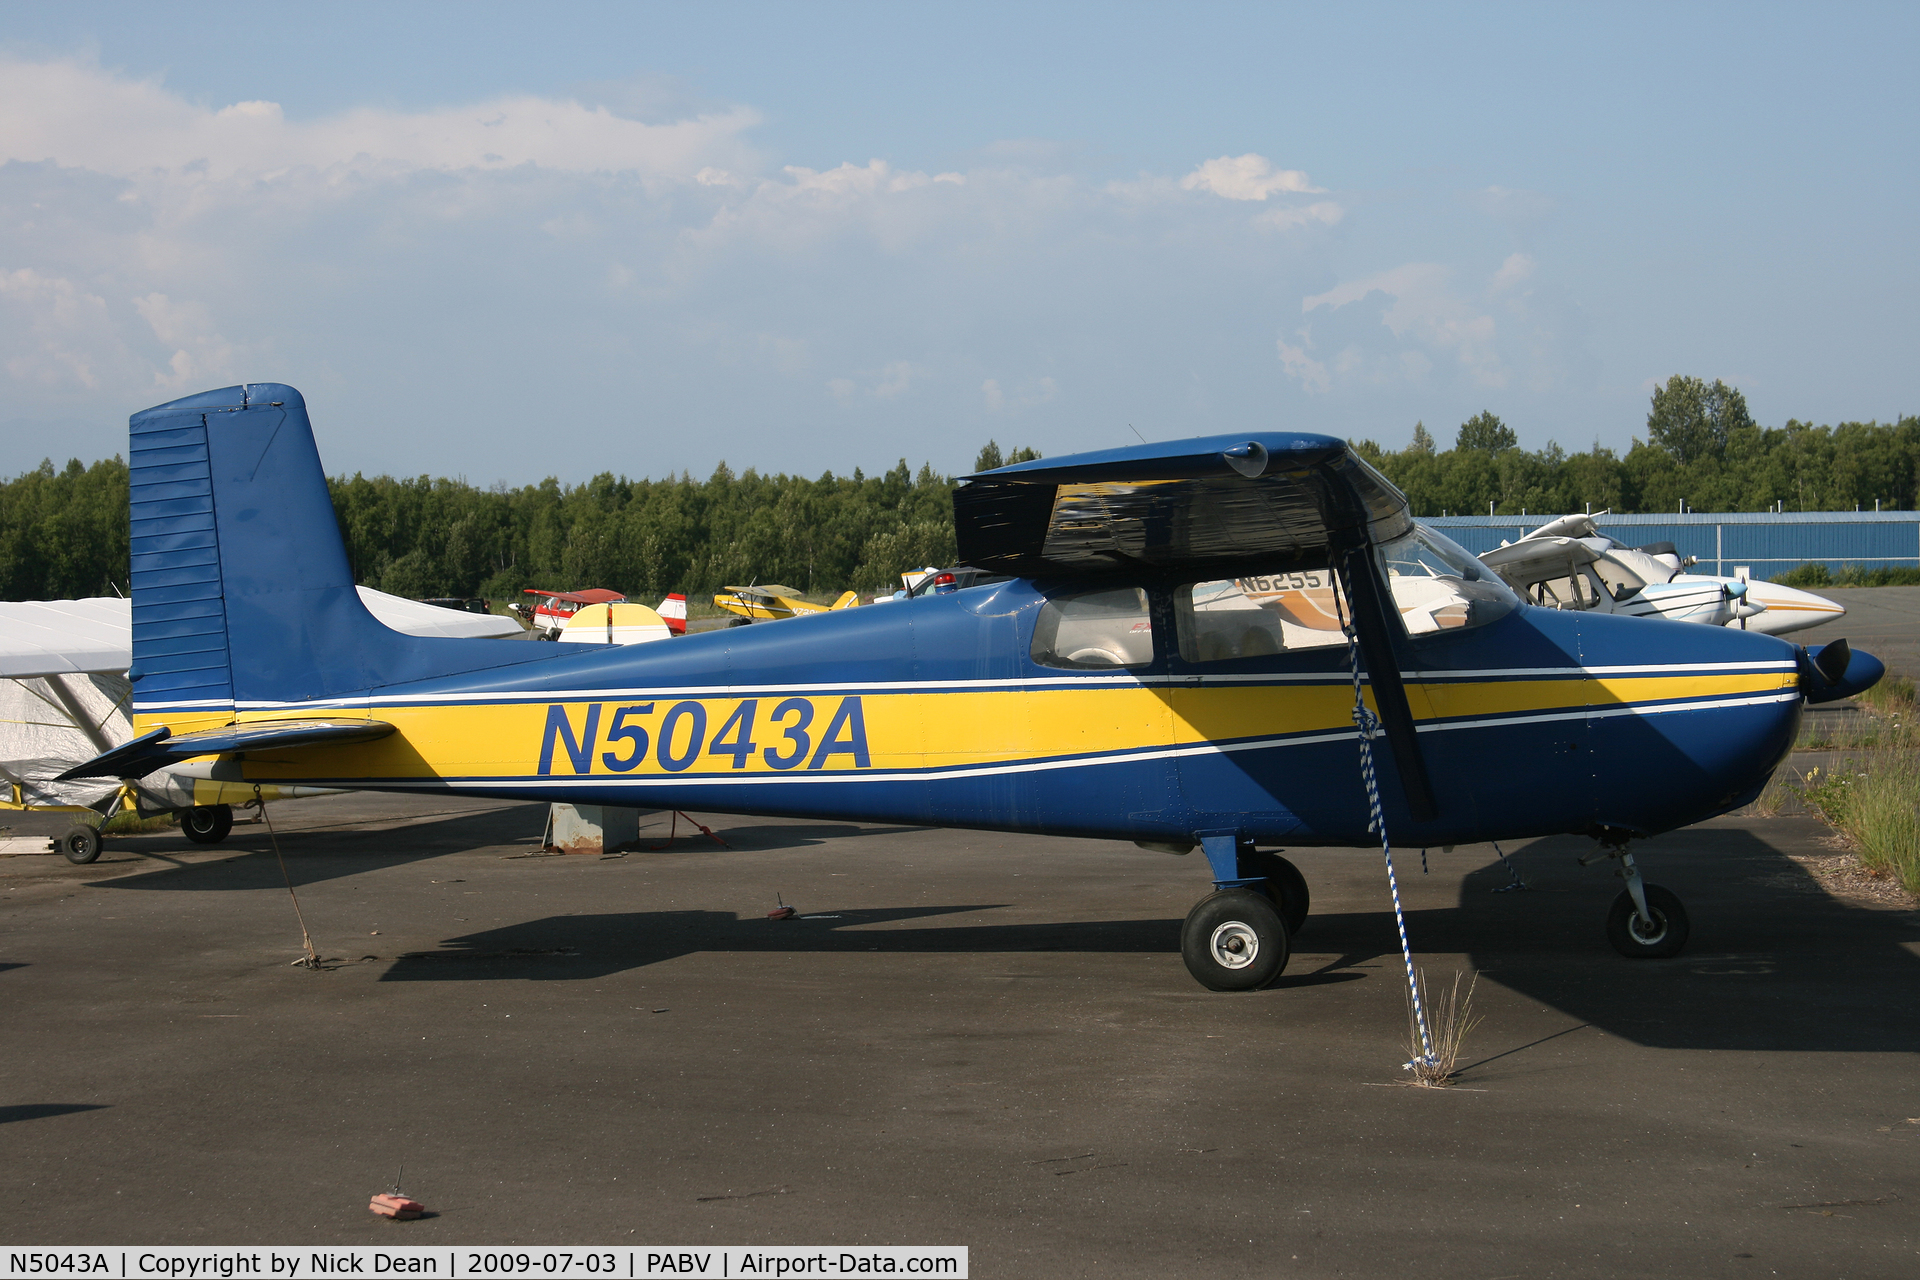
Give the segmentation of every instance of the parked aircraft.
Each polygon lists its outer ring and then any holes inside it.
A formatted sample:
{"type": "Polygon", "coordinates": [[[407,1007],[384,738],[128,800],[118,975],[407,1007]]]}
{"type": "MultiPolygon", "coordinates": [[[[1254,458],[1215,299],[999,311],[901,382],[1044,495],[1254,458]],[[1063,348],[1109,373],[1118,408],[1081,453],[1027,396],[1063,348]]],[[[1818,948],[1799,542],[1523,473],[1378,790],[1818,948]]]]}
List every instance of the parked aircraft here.
{"type": "Polygon", "coordinates": [[[589,605],[626,602],[627,597],[619,592],[598,588],[569,592],[538,588],[525,588],[523,593],[535,597],[533,603],[518,603],[508,607],[525,621],[537,640],[557,640],[567,623],[578,610],[589,605]]]}
{"type": "MultiPolygon", "coordinates": [[[[122,597],[70,601],[0,602],[0,786],[0,809],[69,813],[74,824],[56,843],[71,861],[84,864],[97,858],[102,848],[97,824],[127,806],[149,816],[178,812],[182,834],[199,844],[223,841],[234,823],[233,807],[257,802],[253,785],[216,780],[207,761],[188,762],[122,783],[95,779],[57,780],[62,771],[132,738],[128,672],[133,650],[131,604],[122,597]]],[[[524,634],[513,619],[458,612],[360,587],[356,595],[380,623],[412,636],[491,638],[524,634]]],[[[262,797],[269,801],[332,793],[330,789],[269,786],[262,797]]]]}
{"type": "Polygon", "coordinates": [[[1670,543],[1629,548],[1597,530],[1596,521],[1609,512],[1575,514],[1553,520],[1516,541],[1482,554],[1479,558],[1533,603],[1559,609],[1594,610],[1720,625],[1778,635],[1840,619],[1846,609],[1819,595],[1783,585],[1684,572],[1694,561],[1681,559],[1670,543]]]}
{"type": "Polygon", "coordinates": [[[1676,955],[1689,929],[1679,898],[1643,881],[1628,842],[1738,808],[1756,795],[1794,740],[1803,701],[1846,697],[1879,679],[1881,664],[1839,641],[1812,652],[1762,634],[1531,607],[1472,556],[1409,517],[1405,497],[1337,438],[1286,431],[1220,436],[1029,462],[969,477],[953,500],[961,560],[1011,580],[872,608],[836,610],[801,627],[721,631],[639,646],[455,643],[397,636],[358,605],[301,395],[284,384],[254,384],[201,393],[132,417],[136,739],[70,772],[122,777],[213,755],[250,781],[997,829],[1123,840],[1174,853],[1202,849],[1216,889],[1186,917],[1182,953],[1194,977],[1213,989],[1252,989],[1273,980],[1308,914],[1309,887],[1274,845],[1368,846],[1380,828],[1415,847],[1579,832],[1596,838],[1626,881],[1608,916],[1608,940],[1629,957],[1676,955]],[[1340,628],[1293,630],[1263,607],[1216,607],[1226,583],[1298,573],[1324,574],[1340,628]],[[1378,823],[1358,760],[1355,693],[1365,680],[1364,721],[1379,720],[1378,823]]]}
{"type": "Polygon", "coordinates": [[[805,600],[799,589],[777,584],[728,586],[713,598],[715,605],[734,616],[729,620],[730,627],[749,623],[821,614],[858,606],[858,594],[847,590],[829,606],[805,600]]]}

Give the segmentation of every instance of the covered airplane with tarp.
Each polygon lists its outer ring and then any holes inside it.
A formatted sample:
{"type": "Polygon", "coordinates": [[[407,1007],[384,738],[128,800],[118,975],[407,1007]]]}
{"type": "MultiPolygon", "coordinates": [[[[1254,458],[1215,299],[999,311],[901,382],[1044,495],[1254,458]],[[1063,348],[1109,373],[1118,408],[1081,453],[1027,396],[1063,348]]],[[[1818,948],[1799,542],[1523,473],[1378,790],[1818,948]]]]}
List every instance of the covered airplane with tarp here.
{"type": "MultiPolygon", "coordinates": [[[[143,813],[181,812],[187,837],[213,842],[225,836],[232,823],[231,807],[255,800],[252,784],[216,780],[205,763],[160,770],[126,781],[100,777],[61,778],[71,768],[125,743],[132,737],[130,668],[134,649],[132,602],[113,597],[58,601],[0,602],[0,789],[0,807],[65,811],[90,830],[110,811],[133,804],[143,813]]],[[[452,611],[361,587],[356,591],[363,604],[386,625],[407,634],[448,638],[499,638],[523,633],[515,620],[452,611]]],[[[268,787],[268,800],[327,793],[329,789],[268,787]]],[[[98,853],[97,837],[90,845],[82,835],[79,848],[64,851],[84,862],[98,853]]]]}

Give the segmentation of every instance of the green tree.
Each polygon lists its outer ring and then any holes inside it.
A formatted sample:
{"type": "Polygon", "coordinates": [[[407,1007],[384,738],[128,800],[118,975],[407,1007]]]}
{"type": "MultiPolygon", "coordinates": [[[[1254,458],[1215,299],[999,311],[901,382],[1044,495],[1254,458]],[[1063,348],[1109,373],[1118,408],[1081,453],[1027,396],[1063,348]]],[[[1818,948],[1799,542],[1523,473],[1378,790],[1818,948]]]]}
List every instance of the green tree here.
{"type": "Polygon", "coordinates": [[[1684,467],[1706,458],[1723,459],[1735,432],[1754,429],[1743,394],[1717,379],[1709,386],[1701,379],[1677,374],[1654,391],[1647,421],[1649,443],[1670,453],[1684,467]]]}
{"type": "Polygon", "coordinates": [[[1460,450],[1475,450],[1492,454],[1517,447],[1517,436],[1499,418],[1489,411],[1483,411],[1461,425],[1455,447],[1460,450]]]}

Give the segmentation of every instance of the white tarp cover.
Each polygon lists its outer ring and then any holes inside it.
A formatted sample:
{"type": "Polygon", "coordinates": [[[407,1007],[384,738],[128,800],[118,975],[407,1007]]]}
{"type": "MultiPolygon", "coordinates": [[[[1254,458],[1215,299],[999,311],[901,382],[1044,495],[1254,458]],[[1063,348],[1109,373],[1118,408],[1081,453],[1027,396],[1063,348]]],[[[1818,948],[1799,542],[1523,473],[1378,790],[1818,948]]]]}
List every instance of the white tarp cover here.
{"type": "Polygon", "coordinates": [[[131,664],[130,602],[124,599],[97,598],[65,601],[0,602],[0,677],[17,678],[96,672],[124,673],[131,664]]]}
{"type": "MultiPolygon", "coordinates": [[[[25,802],[36,805],[93,805],[112,795],[119,785],[116,779],[98,778],[53,782],[54,776],[131,739],[130,686],[125,674],[131,663],[131,611],[128,599],[98,598],[74,601],[0,602],[0,787],[20,783],[25,802]]],[[[414,635],[465,638],[520,636],[526,631],[513,618],[465,613],[359,588],[362,600],[377,619],[390,628],[414,635]]],[[[154,808],[193,804],[193,783],[162,772],[141,780],[140,788],[154,808]]]]}

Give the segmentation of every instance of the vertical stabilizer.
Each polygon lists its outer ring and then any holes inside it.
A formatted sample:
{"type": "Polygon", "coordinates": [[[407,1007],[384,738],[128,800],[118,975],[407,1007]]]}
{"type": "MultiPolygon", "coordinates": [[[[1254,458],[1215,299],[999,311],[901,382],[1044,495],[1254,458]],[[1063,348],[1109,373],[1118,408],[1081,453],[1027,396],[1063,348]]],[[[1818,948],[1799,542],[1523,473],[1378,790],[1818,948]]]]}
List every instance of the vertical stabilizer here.
{"type": "Polygon", "coordinates": [[[225,710],[352,696],[395,683],[549,657],[544,647],[509,641],[425,639],[400,635],[372,618],[356,592],[303,400],[293,387],[266,382],[204,392],[133,415],[130,440],[134,690],[136,709],[145,712],[225,710]]]}

